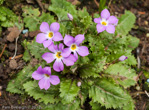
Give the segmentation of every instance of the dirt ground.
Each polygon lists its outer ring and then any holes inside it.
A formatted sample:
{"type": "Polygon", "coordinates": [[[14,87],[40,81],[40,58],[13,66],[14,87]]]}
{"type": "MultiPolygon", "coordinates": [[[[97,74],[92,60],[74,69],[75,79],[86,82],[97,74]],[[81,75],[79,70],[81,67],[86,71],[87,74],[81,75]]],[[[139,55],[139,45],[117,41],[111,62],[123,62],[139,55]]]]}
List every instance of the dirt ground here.
{"type": "MultiPolygon", "coordinates": [[[[141,63],[140,64],[140,68],[138,71],[138,75],[140,79],[135,87],[130,88],[129,90],[135,102],[136,107],[134,108],[137,110],[149,110],[149,98],[145,92],[146,91],[147,91],[145,83],[147,79],[144,75],[142,71],[148,71],[149,73],[149,0],[107,0],[106,6],[108,6],[108,8],[113,15],[119,16],[123,15],[125,10],[129,10],[135,14],[136,18],[136,22],[134,27],[130,34],[139,38],[140,39],[140,43],[138,48],[137,49],[133,51],[133,53],[136,57],[140,59],[141,63]],[[139,53],[136,52],[139,51],[139,53]]],[[[17,50],[17,56],[19,57],[14,60],[10,60],[10,57],[13,57],[15,49],[15,40],[11,42],[7,40],[6,36],[10,33],[9,32],[8,29],[4,29],[2,33],[2,37],[0,37],[0,110],[5,110],[16,109],[13,107],[24,107],[24,109],[29,110],[29,106],[30,104],[30,109],[34,109],[38,106],[38,102],[31,98],[22,95],[14,94],[13,94],[6,92],[7,85],[10,79],[11,80],[26,64],[22,58],[23,52],[24,54],[24,49],[21,45],[21,43],[24,39],[31,40],[33,39],[32,34],[36,35],[37,33],[33,32],[29,32],[29,34],[25,35],[21,33],[22,37],[19,38],[17,45],[18,49],[17,50]],[[2,52],[4,49],[4,53],[2,52]]],[[[73,4],[77,5],[77,8],[82,9],[80,8],[86,7],[91,15],[95,14],[93,13],[98,13],[98,5],[100,5],[98,0],[67,0],[73,4]]],[[[14,10],[14,11],[17,15],[21,15],[22,13],[21,9],[19,7],[23,5],[33,5],[37,4],[36,7],[37,5],[40,9],[44,8],[40,5],[44,5],[42,3],[40,4],[36,1],[41,1],[39,0],[16,0],[16,2],[11,5],[10,5],[6,3],[3,4],[10,8],[14,10]],[[26,1],[33,1],[33,3],[30,3],[26,1]]],[[[35,63],[37,62],[34,58],[31,63],[35,63]]],[[[10,0],[5,0],[8,1],[10,0]]],[[[49,3],[51,2],[46,2],[49,3]]]]}

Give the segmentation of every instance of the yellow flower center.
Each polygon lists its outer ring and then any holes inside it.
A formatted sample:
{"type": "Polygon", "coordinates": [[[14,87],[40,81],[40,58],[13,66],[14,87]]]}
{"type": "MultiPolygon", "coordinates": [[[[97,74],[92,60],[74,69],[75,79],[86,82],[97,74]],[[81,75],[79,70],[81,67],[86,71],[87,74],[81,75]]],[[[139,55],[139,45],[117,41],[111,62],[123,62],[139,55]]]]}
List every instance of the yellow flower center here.
{"type": "Polygon", "coordinates": [[[43,74],[47,77],[49,77],[51,76],[47,74],[43,74]]]}
{"type": "Polygon", "coordinates": [[[101,24],[105,26],[107,25],[107,24],[104,20],[101,24]]]}
{"type": "Polygon", "coordinates": [[[53,37],[53,32],[49,32],[48,37],[51,38],[53,37]]]}
{"type": "Polygon", "coordinates": [[[74,50],[78,47],[74,44],[72,46],[71,44],[71,49],[74,50]]]}
{"type": "Polygon", "coordinates": [[[61,52],[57,52],[56,55],[57,58],[61,58],[62,56],[61,57],[61,52]]]}

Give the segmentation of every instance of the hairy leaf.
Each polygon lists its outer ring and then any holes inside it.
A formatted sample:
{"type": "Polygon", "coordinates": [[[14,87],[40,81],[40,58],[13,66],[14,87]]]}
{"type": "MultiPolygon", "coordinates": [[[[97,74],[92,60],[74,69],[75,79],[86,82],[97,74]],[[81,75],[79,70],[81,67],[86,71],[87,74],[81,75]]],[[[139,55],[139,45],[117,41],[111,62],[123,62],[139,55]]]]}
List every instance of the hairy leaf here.
{"type": "Polygon", "coordinates": [[[123,35],[127,35],[129,31],[130,31],[133,26],[135,22],[136,17],[135,16],[134,14],[129,11],[125,11],[125,14],[121,16],[118,22],[118,24],[116,28],[116,29],[118,33],[123,35]]]}
{"type": "Polygon", "coordinates": [[[70,103],[74,100],[75,100],[76,95],[77,96],[80,89],[79,88],[76,84],[76,80],[72,81],[73,80],[63,80],[60,84],[60,93],[61,91],[60,96],[62,99],[62,103],[65,104],[70,103]]]}
{"type": "Polygon", "coordinates": [[[33,97],[36,101],[38,98],[39,102],[44,102],[45,104],[58,102],[59,101],[58,97],[59,93],[58,87],[54,86],[53,88],[51,84],[51,86],[48,91],[42,90],[40,90],[40,89],[37,82],[35,81],[30,81],[26,83],[23,85],[23,86],[26,92],[31,96],[33,96],[33,97]]]}
{"type": "Polygon", "coordinates": [[[93,102],[97,102],[101,104],[101,105],[106,107],[107,108],[122,108],[123,106],[128,104],[128,103],[131,99],[130,95],[117,85],[112,81],[104,79],[99,79],[97,80],[96,80],[95,84],[92,85],[89,90],[89,97],[93,99],[92,100],[93,102]]]}
{"type": "Polygon", "coordinates": [[[112,64],[114,65],[110,65],[108,68],[108,69],[105,70],[105,73],[107,73],[111,75],[111,77],[116,78],[114,79],[118,79],[115,81],[118,81],[118,83],[126,88],[132,86],[133,84],[134,86],[136,82],[134,78],[136,77],[136,74],[134,70],[129,67],[125,65],[119,64],[112,64]]]}

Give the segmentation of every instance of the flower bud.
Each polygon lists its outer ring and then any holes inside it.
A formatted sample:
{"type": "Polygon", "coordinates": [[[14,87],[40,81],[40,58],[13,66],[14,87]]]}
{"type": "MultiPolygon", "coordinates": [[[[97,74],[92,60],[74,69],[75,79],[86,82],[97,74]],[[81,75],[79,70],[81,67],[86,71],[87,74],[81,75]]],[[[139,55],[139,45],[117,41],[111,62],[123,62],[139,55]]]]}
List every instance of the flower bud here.
{"type": "Polygon", "coordinates": [[[81,86],[81,82],[79,81],[77,84],[78,88],[79,87],[81,86]]]}
{"type": "Polygon", "coordinates": [[[73,20],[73,16],[69,13],[67,15],[70,21],[71,20],[72,21],[73,20]]]}
{"type": "Polygon", "coordinates": [[[129,58],[127,57],[123,55],[124,56],[119,57],[119,61],[123,61],[129,58]]]}

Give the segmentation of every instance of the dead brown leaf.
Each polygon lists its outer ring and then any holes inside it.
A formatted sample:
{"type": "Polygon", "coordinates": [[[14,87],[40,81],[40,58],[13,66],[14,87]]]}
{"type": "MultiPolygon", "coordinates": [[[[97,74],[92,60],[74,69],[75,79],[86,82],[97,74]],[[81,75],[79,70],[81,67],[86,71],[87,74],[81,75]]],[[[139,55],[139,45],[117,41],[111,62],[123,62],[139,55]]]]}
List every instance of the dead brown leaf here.
{"type": "Polygon", "coordinates": [[[72,3],[74,5],[80,5],[82,3],[78,0],[67,0],[67,1],[72,3]]]}
{"type": "Polygon", "coordinates": [[[21,31],[17,28],[19,27],[12,27],[7,29],[9,30],[7,31],[11,31],[10,32],[7,36],[7,40],[11,42],[13,42],[15,38],[16,38],[20,35],[21,31]]]}
{"type": "Polygon", "coordinates": [[[31,37],[35,37],[35,36],[42,31],[38,30],[36,31],[29,32],[29,36],[31,37]]]}

